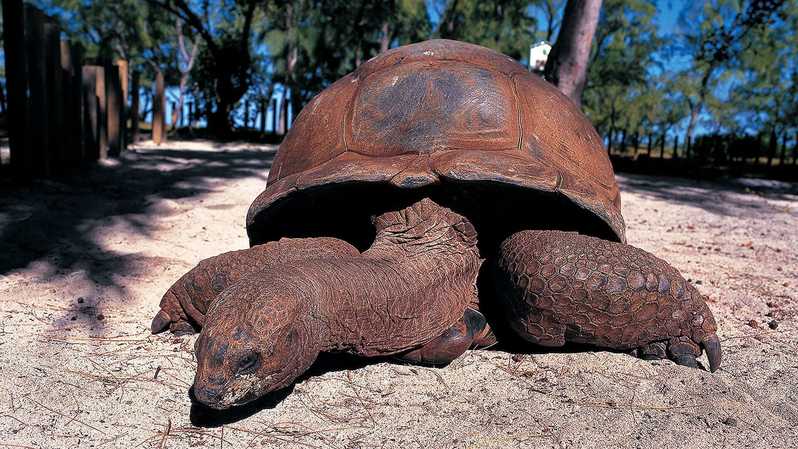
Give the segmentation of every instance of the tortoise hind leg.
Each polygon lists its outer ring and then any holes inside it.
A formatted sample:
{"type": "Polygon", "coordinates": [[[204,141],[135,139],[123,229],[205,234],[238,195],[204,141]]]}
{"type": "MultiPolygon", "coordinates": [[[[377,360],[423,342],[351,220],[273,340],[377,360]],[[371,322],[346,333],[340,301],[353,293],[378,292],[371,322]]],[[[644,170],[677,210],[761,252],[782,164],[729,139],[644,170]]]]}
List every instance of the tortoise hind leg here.
{"type": "Polygon", "coordinates": [[[418,348],[402,354],[399,359],[413,363],[423,365],[442,366],[450,363],[476,344],[491,341],[491,335],[485,317],[479,312],[467,307],[462,318],[438,337],[418,348]]]}

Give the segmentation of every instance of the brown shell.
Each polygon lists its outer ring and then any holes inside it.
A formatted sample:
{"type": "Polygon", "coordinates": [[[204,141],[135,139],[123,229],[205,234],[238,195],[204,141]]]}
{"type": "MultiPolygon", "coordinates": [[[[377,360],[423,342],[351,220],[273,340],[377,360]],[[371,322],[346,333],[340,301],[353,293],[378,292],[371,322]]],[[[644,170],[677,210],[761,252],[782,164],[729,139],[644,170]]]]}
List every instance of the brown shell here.
{"type": "MultiPolygon", "coordinates": [[[[272,211],[313,189],[353,183],[382,183],[402,189],[416,189],[451,181],[457,183],[487,182],[505,184],[566,197],[569,201],[596,216],[609,228],[606,234],[625,242],[625,227],[620,211],[620,198],[612,167],[600,138],[589,121],[567,97],[509,57],[483,47],[451,40],[433,40],[392,49],[374,58],[323,91],[304,107],[279,149],[269,175],[267,188],[253,201],[246,220],[251,243],[260,243],[259,235],[271,224],[287,218],[272,211]]],[[[530,194],[530,204],[521,207],[534,208],[530,194]]]]}

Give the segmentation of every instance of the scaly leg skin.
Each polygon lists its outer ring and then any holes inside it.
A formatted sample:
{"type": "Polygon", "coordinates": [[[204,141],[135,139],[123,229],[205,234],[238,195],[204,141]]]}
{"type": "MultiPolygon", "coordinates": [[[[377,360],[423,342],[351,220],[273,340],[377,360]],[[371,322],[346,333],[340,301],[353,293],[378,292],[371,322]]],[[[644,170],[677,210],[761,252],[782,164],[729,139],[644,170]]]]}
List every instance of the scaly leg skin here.
{"type": "Polygon", "coordinates": [[[488,332],[486,319],[481,313],[471,308],[467,308],[462,319],[449,328],[440,336],[418,348],[401,355],[401,360],[420,365],[441,366],[447,365],[457,358],[470,348],[479,344],[479,338],[488,332]]]}
{"type": "Polygon", "coordinates": [[[152,320],[151,331],[155,335],[168,329],[175,335],[182,335],[194,333],[203,325],[206,312],[212,301],[225,289],[247,274],[282,263],[334,256],[352,256],[360,254],[354,247],[344,241],[332,238],[313,238],[295,239],[285,238],[278,241],[255,246],[248,249],[228,252],[203,260],[194,268],[185,274],[167,290],[160,303],[160,310],[152,320]]]}
{"type": "Polygon", "coordinates": [[[647,252],[631,246],[569,232],[551,231],[521,231],[503,241],[495,272],[498,298],[513,329],[525,340],[544,346],[561,346],[568,342],[581,343],[618,350],[628,350],[645,359],[668,358],[681,365],[696,367],[703,348],[707,353],[711,371],[715,371],[721,364],[721,350],[714,318],[702,295],[670,265],[647,252]]]}

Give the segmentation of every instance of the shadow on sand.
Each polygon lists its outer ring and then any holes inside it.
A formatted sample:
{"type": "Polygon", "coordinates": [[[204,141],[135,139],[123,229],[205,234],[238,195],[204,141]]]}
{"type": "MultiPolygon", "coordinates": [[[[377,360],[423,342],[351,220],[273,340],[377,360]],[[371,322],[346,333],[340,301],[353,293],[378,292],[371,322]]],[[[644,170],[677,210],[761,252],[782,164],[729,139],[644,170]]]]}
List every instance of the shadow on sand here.
{"type": "Polygon", "coordinates": [[[718,215],[758,215],[775,213],[780,211],[757,199],[754,195],[773,200],[796,201],[798,197],[798,184],[780,181],[744,178],[714,181],[701,181],[684,178],[629,174],[618,175],[621,192],[632,192],[672,203],[697,207],[718,215]]]}
{"type": "MultiPolygon", "coordinates": [[[[273,146],[237,148],[229,144],[220,150],[166,149],[133,149],[125,152],[119,160],[94,166],[81,173],[52,180],[39,180],[27,185],[2,185],[0,192],[0,276],[36,265],[34,272],[38,282],[47,282],[55,278],[79,272],[96,285],[120,293],[112,295],[118,300],[124,298],[125,286],[114,279],[117,275],[131,272],[140,255],[126,253],[122,254],[104,247],[97,238],[103,227],[121,224],[132,232],[146,235],[152,232],[156,220],[160,218],[157,203],[163,199],[178,200],[202,196],[212,191],[214,182],[257,176],[262,178],[264,184],[276,150],[273,146]]],[[[64,316],[77,314],[92,305],[70,301],[71,309],[64,316]]]]}

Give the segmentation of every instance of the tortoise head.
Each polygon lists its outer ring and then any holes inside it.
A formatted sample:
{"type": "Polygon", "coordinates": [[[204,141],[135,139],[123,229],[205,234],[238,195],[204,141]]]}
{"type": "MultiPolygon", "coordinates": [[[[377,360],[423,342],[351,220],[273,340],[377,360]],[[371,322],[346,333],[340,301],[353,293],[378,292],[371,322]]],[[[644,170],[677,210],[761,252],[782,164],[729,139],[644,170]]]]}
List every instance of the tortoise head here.
{"type": "Polygon", "coordinates": [[[199,402],[213,409],[225,409],[252,401],[270,392],[288,386],[310,367],[322,349],[321,333],[315,330],[308,306],[312,301],[308,298],[303,298],[300,289],[284,288],[273,282],[265,281],[259,276],[268,276],[263,273],[256,273],[245,278],[222,293],[208,312],[205,324],[195,345],[195,353],[198,365],[193,387],[193,396],[199,402]]]}

